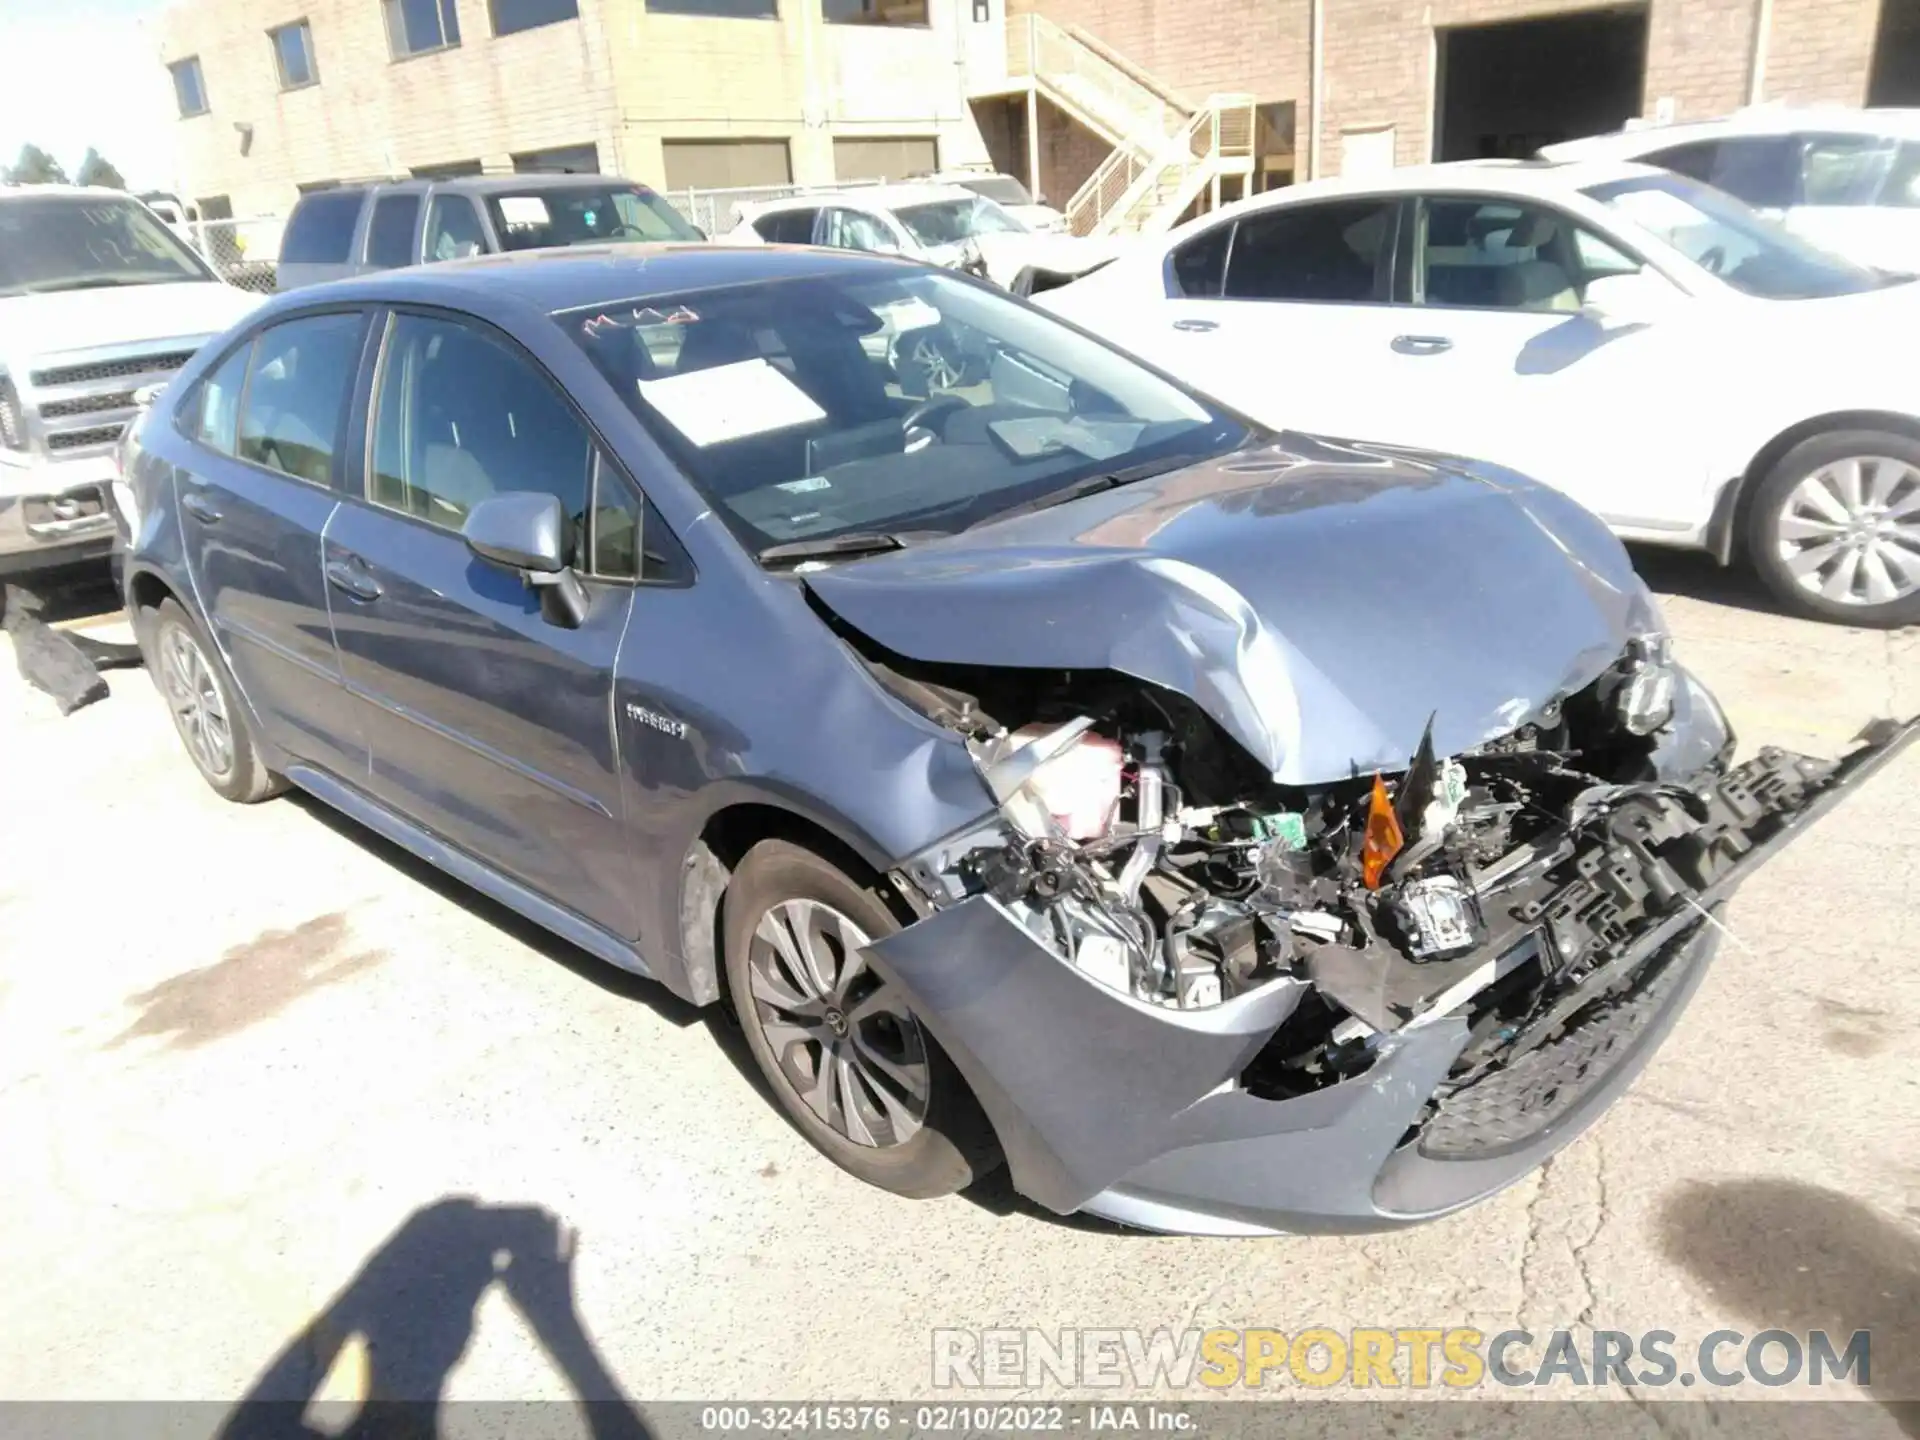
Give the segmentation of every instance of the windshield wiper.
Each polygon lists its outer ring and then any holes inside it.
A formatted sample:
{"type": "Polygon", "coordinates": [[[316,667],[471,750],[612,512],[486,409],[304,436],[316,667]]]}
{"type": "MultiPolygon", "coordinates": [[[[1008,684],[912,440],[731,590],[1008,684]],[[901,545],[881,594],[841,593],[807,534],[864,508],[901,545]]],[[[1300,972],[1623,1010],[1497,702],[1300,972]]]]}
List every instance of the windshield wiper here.
{"type": "Polygon", "coordinates": [[[994,512],[975,523],[982,525],[1051,508],[1122,485],[1168,473],[1195,462],[1191,455],[1145,463],[1124,469],[1087,476],[1058,489],[994,512]]]}
{"type": "Polygon", "coordinates": [[[778,543],[759,550],[755,557],[763,564],[791,560],[798,561],[817,558],[845,558],[853,555],[879,553],[905,548],[914,541],[940,532],[912,532],[890,533],[871,531],[847,531],[828,536],[778,543]]]}

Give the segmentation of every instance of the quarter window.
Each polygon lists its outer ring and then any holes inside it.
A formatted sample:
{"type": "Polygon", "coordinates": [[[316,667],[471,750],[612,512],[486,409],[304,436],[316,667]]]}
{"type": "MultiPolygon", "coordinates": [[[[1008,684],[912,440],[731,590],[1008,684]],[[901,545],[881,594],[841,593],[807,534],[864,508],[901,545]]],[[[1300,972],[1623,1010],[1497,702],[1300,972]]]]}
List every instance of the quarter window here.
{"type": "Polygon", "coordinates": [[[1233,222],[1216,227],[1185,243],[1173,253],[1171,265],[1174,291],[1180,296],[1188,298],[1219,298],[1222,292],[1227,257],[1234,228],[1233,222]]]}
{"type": "Polygon", "coordinates": [[[321,486],[331,484],[332,461],[348,395],[359,358],[362,316],[352,313],[302,317],[263,330],[253,348],[253,358],[238,427],[238,456],[250,462],[321,486]]]}
{"type": "Polygon", "coordinates": [[[1807,136],[1800,153],[1800,203],[1809,206],[1840,207],[1872,206],[1880,204],[1897,163],[1900,146],[1893,139],[1871,136],[1837,135],[1807,136]]]}
{"type": "Polygon", "coordinates": [[[200,62],[197,57],[190,57],[173,63],[168,66],[173,82],[179,116],[189,118],[207,113],[209,109],[200,62]]]}
{"type": "Polygon", "coordinates": [[[474,504],[493,495],[513,491],[540,491],[558,497],[581,537],[586,533],[593,448],[588,432],[550,382],[516,352],[484,332],[463,323],[405,314],[393,319],[380,372],[374,422],[373,462],[368,498],[376,504],[448,529],[458,529],[474,504]]]}
{"type": "Polygon", "coordinates": [[[188,408],[189,432],[196,441],[223,454],[234,453],[239,404],[253,349],[251,342],[238,348],[201,382],[197,395],[188,408]]]}
{"type": "Polygon", "coordinates": [[[383,0],[391,55],[396,59],[460,45],[456,0],[383,0]]]}
{"type": "Polygon", "coordinates": [[[281,90],[291,90],[317,83],[318,78],[309,23],[304,19],[268,31],[274,52],[281,90]]]}
{"type": "Polygon", "coordinates": [[[1224,278],[1224,293],[1228,298],[1333,303],[1386,301],[1395,199],[1372,197],[1324,204],[1279,208],[1240,220],[1224,278]]]}
{"type": "Polygon", "coordinates": [[[414,263],[414,235],[420,208],[420,196],[416,193],[382,195],[375,203],[369,225],[367,260],[370,265],[383,268],[401,267],[414,263]]]}

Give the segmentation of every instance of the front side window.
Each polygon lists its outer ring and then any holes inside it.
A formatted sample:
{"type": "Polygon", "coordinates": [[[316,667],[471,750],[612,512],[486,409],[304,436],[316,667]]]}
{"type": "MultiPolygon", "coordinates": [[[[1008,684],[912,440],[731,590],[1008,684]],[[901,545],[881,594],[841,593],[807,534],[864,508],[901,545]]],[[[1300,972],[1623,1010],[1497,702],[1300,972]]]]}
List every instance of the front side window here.
{"type": "Polygon", "coordinates": [[[977,196],[966,200],[947,200],[899,207],[894,210],[895,217],[920,245],[930,248],[961,244],[975,235],[1002,233],[1026,233],[1026,227],[991,199],[977,196]]]}
{"type": "Polygon", "coordinates": [[[391,56],[396,60],[417,54],[458,46],[460,41],[456,0],[383,0],[391,56]]]}
{"type": "Polygon", "coordinates": [[[848,264],[830,273],[640,299],[555,316],[745,544],[753,551],[855,531],[955,531],[1089,476],[1176,468],[1243,443],[1246,428],[1127,357],[1007,297],[941,272],[848,264]]]}
{"type": "Polygon", "coordinates": [[[414,264],[414,235],[420,209],[419,193],[386,194],[376,200],[369,224],[366,261],[373,266],[386,269],[414,264]]]}
{"type": "Polygon", "coordinates": [[[700,241],[700,233],[657,193],[645,187],[629,185],[572,185],[517,193],[494,193],[485,200],[504,249],[513,250],[614,242],[700,241]]]}
{"type": "Polygon", "coordinates": [[[870,214],[841,207],[830,207],[823,212],[821,243],[829,247],[880,253],[895,253],[900,247],[882,221],[870,214]]]}
{"type": "Polygon", "coordinates": [[[425,254],[429,260],[440,261],[464,258],[485,253],[486,239],[478,214],[471,200],[458,194],[435,194],[429,204],[425,241],[425,254]]]}
{"type": "Polygon", "coordinates": [[[578,18],[577,0],[487,0],[494,35],[501,36],[578,18]]]}
{"type": "Polygon", "coordinates": [[[130,200],[78,194],[36,194],[30,191],[12,196],[0,209],[0,296],[163,283],[210,281],[213,277],[204,264],[154,214],[130,200]]]}
{"type": "Polygon", "coordinates": [[[1433,305],[1527,311],[1573,311],[1580,308],[1591,255],[1597,273],[1627,274],[1640,268],[1614,247],[1584,231],[1561,212],[1524,202],[1470,198],[1435,198],[1423,202],[1414,281],[1414,300],[1433,305]]]}
{"type": "Polygon", "coordinates": [[[200,62],[196,56],[171,63],[168,67],[173,82],[178,112],[183,119],[206,114],[209,109],[200,62]]]}
{"type": "Polygon", "coordinates": [[[318,82],[310,25],[305,19],[268,31],[274,52],[280,88],[289,91],[318,82]]]}
{"type": "Polygon", "coordinates": [[[262,331],[253,348],[253,359],[239,419],[237,453],[240,459],[322,486],[331,484],[332,464],[348,395],[359,360],[363,318],[359,313],[339,313],[291,319],[262,331]]]}
{"type": "Polygon", "coordinates": [[[1807,206],[1840,207],[1880,206],[1899,160],[1900,145],[1890,138],[1856,135],[1815,135],[1804,138],[1799,157],[1800,203],[1807,206]]]}
{"type": "Polygon", "coordinates": [[[1328,303],[1385,302],[1387,294],[1395,201],[1392,197],[1369,197],[1319,204],[1282,207],[1239,220],[1224,279],[1226,298],[1328,303]]]}
{"type": "Polygon", "coordinates": [[[1800,299],[1863,293],[1897,281],[1828,253],[1766,221],[1730,195],[1675,174],[1609,182],[1584,191],[1631,224],[1646,231],[1737,290],[1762,299],[1800,299]]]}
{"type": "Polygon", "coordinates": [[[586,529],[593,448],[588,432],[551,383],[520,354],[482,329],[454,321],[401,313],[392,322],[380,368],[373,425],[373,460],[368,497],[373,503],[455,531],[474,505],[492,495],[516,491],[540,491],[556,496],[582,535],[586,529]]]}

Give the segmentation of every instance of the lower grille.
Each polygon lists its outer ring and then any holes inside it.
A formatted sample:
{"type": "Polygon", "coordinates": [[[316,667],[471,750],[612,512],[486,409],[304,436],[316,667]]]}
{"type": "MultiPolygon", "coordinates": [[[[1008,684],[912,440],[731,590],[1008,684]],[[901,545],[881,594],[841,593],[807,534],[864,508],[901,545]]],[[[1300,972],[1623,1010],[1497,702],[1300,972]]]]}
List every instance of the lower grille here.
{"type": "Polygon", "coordinates": [[[68,364],[35,371],[32,375],[33,384],[43,387],[90,383],[160,372],[170,372],[179,369],[196,353],[190,349],[111,360],[68,364]]]}
{"type": "Polygon", "coordinates": [[[47,435],[45,441],[48,451],[57,453],[91,447],[110,445],[119,439],[125,427],[124,421],[80,429],[52,432],[47,435]]]}
{"type": "Polygon", "coordinates": [[[43,419],[65,418],[135,407],[136,400],[134,391],[109,391],[63,400],[44,403],[38,409],[43,419]]]}
{"type": "Polygon", "coordinates": [[[1418,1142],[1421,1153],[1436,1159],[1463,1159],[1500,1152],[1525,1143],[1564,1114],[1620,1063],[1641,1031],[1662,1010],[1698,959],[1699,927],[1682,934],[1643,967],[1631,992],[1587,1006],[1560,1036],[1438,1099],[1436,1110],[1421,1129],[1418,1142]]]}

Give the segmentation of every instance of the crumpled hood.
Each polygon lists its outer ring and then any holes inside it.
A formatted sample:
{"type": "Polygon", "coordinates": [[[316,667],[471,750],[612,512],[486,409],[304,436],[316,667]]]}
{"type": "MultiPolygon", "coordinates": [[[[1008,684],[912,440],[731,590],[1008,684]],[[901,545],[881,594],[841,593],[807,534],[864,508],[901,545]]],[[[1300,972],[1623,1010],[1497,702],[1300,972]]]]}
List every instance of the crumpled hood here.
{"type": "Polygon", "coordinates": [[[151,284],[0,297],[0,362],[21,367],[55,353],[156,340],[199,339],[226,331],[266,298],[223,283],[207,281],[151,284]]]}
{"type": "Polygon", "coordinates": [[[805,582],[840,618],[890,651],[923,662],[1053,669],[1112,669],[1187,695],[1283,784],[1319,784],[1369,770],[1404,768],[1431,716],[1438,753],[1455,753],[1506,733],[1598,676],[1636,634],[1662,629],[1658,610],[1619,544],[1596,518],[1556,493],[1495,466],[1287,433],[1270,444],[923,545],[810,573],[805,582]]]}

